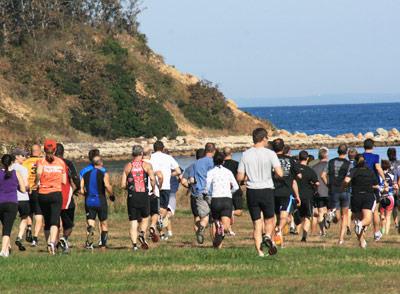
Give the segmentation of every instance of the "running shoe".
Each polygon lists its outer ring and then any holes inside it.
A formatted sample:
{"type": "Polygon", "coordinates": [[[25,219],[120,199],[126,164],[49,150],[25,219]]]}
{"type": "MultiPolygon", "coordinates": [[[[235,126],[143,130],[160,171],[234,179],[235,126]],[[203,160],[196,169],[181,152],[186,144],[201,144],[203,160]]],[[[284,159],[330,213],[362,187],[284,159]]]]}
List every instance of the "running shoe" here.
{"type": "Polygon", "coordinates": [[[31,242],[31,247],[37,247],[38,245],[38,238],[37,237],[33,237],[32,244],[31,242]]]}
{"type": "Polygon", "coordinates": [[[274,241],[277,246],[281,246],[283,243],[282,233],[281,232],[277,232],[274,237],[274,241]]]}
{"type": "Polygon", "coordinates": [[[140,232],[138,239],[141,245],[141,248],[144,250],[148,250],[149,248],[149,246],[146,240],[145,239],[143,231],[141,234],[140,232]]]}
{"type": "Polygon", "coordinates": [[[380,241],[382,237],[382,235],[381,231],[378,231],[374,233],[374,240],[376,241],[380,241]]]}
{"type": "Polygon", "coordinates": [[[138,251],[139,249],[135,244],[132,248],[133,251],[138,251]]]}
{"type": "Polygon", "coordinates": [[[167,237],[172,237],[173,235],[172,231],[167,231],[167,237]]]}
{"type": "Polygon", "coordinates": [[[258,254],[259,257],[264,257],[265,255],[261,250],[258,254]]]}
{"type": "Polygon", "coordinates": [[[85,244],[85,249],[92,250],[94,249],[93,244],[94,243],[89,243],[87,240],[85,244]]]}
{"type": "Polygon", "coordinates": [[[25,251],[26,249],[24,245],[22,243],[22,239],[18,237],[15,242],[16,246],[18,247],[19,251],[25,251]]]}
{"type": "Polygon", "coordinates": [[[26,236],[25,238],[26,242],[31,243],[32,243],[33,240],[32,231],[31,229],[27,229],[26,232],[26,236]]]}
{"type": "Polygon", "coordinates": [[[204,242],[204,234],[203,236],[205,228],[202,226],[200,224],[196,232],[196,237],[198,244],[203,244],[204,242]]]}
{"type": "Polygon", "coordinates": [[[162,231],[163,227],[164,227],[163,220],[161,216],[159,216],[157,223],[157,229],[160,231],[162,231]]]}
{"type": "Polygon", "coordinates": [[[0,257],[4,258],[8,258],[9,257],[9,253],[6,253],[0,252],[0,257]]]}
{"type": "Polygon", "coordinates": [[[229,231],[227,235],[231,237],[235,237],[236,235],[236,233],[234,231],[230,230],[229,231]]]}
{"type": "Polygon", "coordinates": [[[67,240],[63,237],[61,237],[59,243],[61,248],[64,254],[65,252],[65,254],[69,253],[69,245],[67,240]]]}
{"type": "Polygon", "coordinates": [[[50,255],[55,255],[56,252],[54,243],[50,243],[52,242],[48,243],[47,248],[50,255]]]}
{"type": "Polygon", "coordinates": [[[301,242],[307,242],[307,241],[306,237],[302,237],[301,242]]]}
{"type": "Polygon", "coordinates": [[[288,232],[292,235],[298,235],[298,232],[297,232],[295,227],[290,227],[290,232],[288,232]]]}
{"type": "Polygon", "coordinates": [[[277,248],[273,241],[272,241],[270,237],[265,235],[264,237],[263,235],[263,243],[268,249],[268,251],[269,255],[273,255],[277,254],[277,248]]]}
{"type": "Polygon", "coordinates": [[[339,240],[338,245],[341,245],[339,246],[344,245],[344,240],[339,240]]]}
{"type": "Polygon", "coordinates": [[[213,246],[214,248],[218,248],[221,244],[224,238],[224,228],[222,224],[218,221],[217,223],[216,221],[216,233],[215,237],[213,241],[213,246]]]}
{"type": "Polygon", "coordinates": [[[167,235],[163,233],[162,233],[160,237],[161,240],[164,241],[168,240],[168,235],[167,235]]]}
{"type": "Polygon", "coordinates": [[[361,235],[363,231],[363,227],[361,221],[357,220],[355,222],[355,232],[357,236],[360,236],[361,235]]]}
{"type": "Polygon", "coordinates": [[[154,227],[150,227],[149,232],[150,233],[149,236],[152,241],[152,242],[156,243],[159,242],[160,239],[156,232],[155,228],[154,227]]]}
{"type": "Polygon", "coordinates": [[[347,235],[350,236],[351,236],[351,230],[349,226],[347,226],[347,235]]]}

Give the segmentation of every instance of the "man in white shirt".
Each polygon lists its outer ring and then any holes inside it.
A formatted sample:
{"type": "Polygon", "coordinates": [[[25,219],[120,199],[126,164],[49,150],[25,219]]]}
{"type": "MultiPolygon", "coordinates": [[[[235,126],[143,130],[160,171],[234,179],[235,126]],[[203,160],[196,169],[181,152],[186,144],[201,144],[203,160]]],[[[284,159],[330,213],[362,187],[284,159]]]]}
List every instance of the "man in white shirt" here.
{"type": "Polygon", "coordinates": [[[247,179],[247,202],[250,215],[253,222],[254,230],[254,236],[255,246],[259,256],[264,256],[262,245],[267,246],[269,255],[273,255],[277,253],[277,248],[272,240],[272,236],[274,232],[275,224],[275,217],[274,188],[274,184],[272,176],[272,170],[274,170],[275,175],[279,177],[283,177],[283,172],[277,155],[272,151],[266,148],[268,144],[268,132],[263,128],[258,128],[253,131],[253,138],[254,146],[243,153],[238,169],[237,180],[240,182],[247,179]],[[261,220],[263,215],[264,222],[261,220]]]}
{"type": "Polygon", "coordinates": [[[177,162],[173,157],[167,154],[163,153],[164,149],[164,144],[160,141],[156,141],[153,146],[154,152],[151,156],[151,163],[155,171],[161,171],[163,179],[160,191],[160,214],[163,219],[165,219],[167,215],[168,209],[170,190],[170,182],[171,176],[178,176],[182,173],[177,162]]]}
{"type": "MultiPolygon", "coordinates": [[[[28,192],[23,192],[17,191],[18,203],[18,209],[21,220],[18,235],[15,242],[21,252],[27,250],[23,244],[23,234],[24,234],[28,224],[28,218],[30,214],[30,207],[29,196],[28,192]]],[[[27,168],[23,166],[23,162],[24,162],[27,156],[27,152],[21,149],[17,148],[12,151],[12,155],[13,155],[15,159],[14,163],[10,168],[18,172],[21,176],[25,185],[26,189],[29,190],[28,176],[28,172],[27,168]]]]}

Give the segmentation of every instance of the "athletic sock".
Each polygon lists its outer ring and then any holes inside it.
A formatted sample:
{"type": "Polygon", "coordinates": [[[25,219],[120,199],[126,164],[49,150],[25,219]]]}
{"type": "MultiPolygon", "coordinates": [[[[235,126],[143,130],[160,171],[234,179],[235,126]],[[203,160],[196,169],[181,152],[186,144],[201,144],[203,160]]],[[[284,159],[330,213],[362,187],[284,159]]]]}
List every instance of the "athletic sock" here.
{"type": "Polygon", "coordinates": [[[303,237],[302,237],[305,241],[307,238],[308,232],[304,231],[303,232],[303,237]]]}
{"type": "Polygon", "coordinates": [[[102,231],[101,234],[101,243],[103,247],[105,247],[108,239],[108,231],[102,231]]]}

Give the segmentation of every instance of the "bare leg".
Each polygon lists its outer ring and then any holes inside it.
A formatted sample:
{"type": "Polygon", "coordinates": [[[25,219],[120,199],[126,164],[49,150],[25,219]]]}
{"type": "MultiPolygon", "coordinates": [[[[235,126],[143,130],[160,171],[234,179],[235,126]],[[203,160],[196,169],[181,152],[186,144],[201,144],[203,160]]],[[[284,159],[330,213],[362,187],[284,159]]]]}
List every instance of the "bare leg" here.
{"type": "Polygon", "coordinates": [[[340,231],[339,242],[343,242],[344,241],[344,237],[346,233],[348,224],[348,213],[349,209],[347,208],[342,208],[341,218],[340,231]]]}
{"type": "Polygon", "coordinates": [[[255,221],[254,220],[253,225],[254,230],[253,233],[254,241],[256,250],[259,255],[264,255],[262,250],[261,249],[262,238],[263,228],[263,223],[261,219],[259,219],[255,221]]]}
{"type": "Polygon", "coordinates": [[[2,248],[1,252],[6,255],[8,256],[9,252],[10,244],[10,236],[8,236],[4,235],[2,238],[2,248]]]}
{"type": "Polygon", "coordinates": [[[138,234],[138,221],[136,220],[132,221],[130,221],[130,235],[131,241],[134,246],[136,246],[137,242],[138,234]]]}
{"type": "Polygon", "coordinates": [[[24,218],[22,218],[20,222],[18,236],[19,239],[22,239],[26,229],[28,225],[28,218],[26,217],[24,218]]]}

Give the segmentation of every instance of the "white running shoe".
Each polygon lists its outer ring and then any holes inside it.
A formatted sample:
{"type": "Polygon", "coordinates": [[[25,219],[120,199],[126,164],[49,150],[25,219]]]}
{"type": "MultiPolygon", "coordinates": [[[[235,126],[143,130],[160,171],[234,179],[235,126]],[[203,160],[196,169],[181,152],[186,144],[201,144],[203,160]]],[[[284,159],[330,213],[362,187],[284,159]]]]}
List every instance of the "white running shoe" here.
{"type": "Polygon", "coordinates": [[[363,230],[363,227],[361,221],[357,220],[355,222],[355,232],[358,236],[362,234],[363,230]]]}
{"type": "Polygon", "coordinates": [[[0,252],[0,257],[4,258],[8,258],[9,257],[9,253],[0,252]]]}
{"type": "Polygon", "coordinates": [[[382,235],[381,231],[378,231],[374,233],[374,240],[376,241],[380,241],[382,237],[382,235]]]}
{"type": "Polygon", "coordinates": [[[167,237],[172,237],[173,235],[172,231],[167,231],[167,237]]]}

